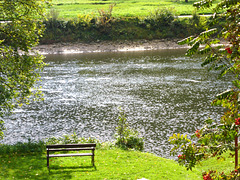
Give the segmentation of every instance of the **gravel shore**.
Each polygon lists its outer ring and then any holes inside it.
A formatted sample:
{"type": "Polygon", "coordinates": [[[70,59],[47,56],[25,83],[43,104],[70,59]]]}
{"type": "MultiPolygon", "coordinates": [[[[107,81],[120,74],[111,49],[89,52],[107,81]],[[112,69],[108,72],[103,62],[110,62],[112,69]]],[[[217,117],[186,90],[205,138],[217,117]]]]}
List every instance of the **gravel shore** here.
{"type": "Polygon", "coordinates": [[[116,42],[110,41],[103,41],[87,43],[76,43],[78,42],[70,43],[58,43],[46,45],[39,45],[33,49],[36,50],[41,54],[65,54],[80,53],[84,53],[105,52],[111,52],[132,51],[136,51],[151,50],[168,49],[172,49],[187,48],[187,46],[181,46],[177,44],[177,40],[169,40],[171,41],[163,40],[154,40],[150,41],[144,40],[141,40],[137,41],[120,41],[116,42]]]}

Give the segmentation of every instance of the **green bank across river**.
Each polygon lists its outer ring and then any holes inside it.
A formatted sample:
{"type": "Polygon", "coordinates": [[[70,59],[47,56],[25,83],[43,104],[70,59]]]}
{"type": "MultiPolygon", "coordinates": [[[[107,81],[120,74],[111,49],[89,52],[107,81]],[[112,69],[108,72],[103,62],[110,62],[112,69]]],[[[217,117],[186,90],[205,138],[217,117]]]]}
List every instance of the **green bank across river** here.
{"type": "MultiPolygon", "coordinates": [[[[188,0],[188,4],[183,0],[53,0],[52,3],[54,5],[51,7],[55,9],[60,12],[59,16],[60,18],[69,19],[75,18],[79,15],[97,15],[99,10],[103,9],[107,10],[110,5],[115,4],[114,9],[112,13],[114,17],[143,17],[148,15],[152,11],[158,8],[173,8],[177,15],[191,15],[194,10],[193,3],[197,2],[194,0],[188,0]]],[[[209,14],[211,10],[207,9],[202,10],[198,13],[205,14],[209,14]]],[[[219,0],[213,2],[215,4],[219,2],[219,0]]]]}

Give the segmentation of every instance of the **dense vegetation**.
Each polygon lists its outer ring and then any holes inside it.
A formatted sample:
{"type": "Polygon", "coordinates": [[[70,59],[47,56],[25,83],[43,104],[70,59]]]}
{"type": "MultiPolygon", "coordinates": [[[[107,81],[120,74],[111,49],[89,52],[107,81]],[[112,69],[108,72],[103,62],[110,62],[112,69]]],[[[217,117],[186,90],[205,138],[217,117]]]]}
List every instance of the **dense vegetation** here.
{"type": "MultiPolygon", "coordinates": [[[[84,42],[103,40],[133,40],[146,39],[146,40],[171,38],[172,39],[183,38],[192,34],[196,34],[206,29],[210,18],[205,17],[201,17],[194,13],[192,18],[177,18],[172,10],[173,9],[157,9],[152,12],[146,17],[134,17],[130,18],[124,17],[119,17],[117,18],[112,15],[112,10],[115,8],[113,4],[109,9],[99,11],[99,16],[84,15],[80,15],[76,18],[69,21],[59,20],[57,10],[52,9],[49,16],[48,21],[43,21],[46,26],[45,36],[41,39],[41,43],[67,42],[80,41],[86,41],[84,42]]],[[[218,26],[222,26],[219,23],[218,26]]]]}
{"type": "MultiPolygon", "coordinates": [[[[193,5],[197,0],[191,0],[187,3],[184,1],[160,0],[138,0],[134,1],[130,0],[126,0],[122,1],[118,0],[72,0],[68,1],[64,0],[53,0],[51,9],[48,12],[48,20],[44,22],[46,29],[44,37],[41,39],[41,43],[70,42],[82,41],[86,42],[104,40],[109,40],[113,41],[120,40],[137,40],[144,39],[146,40],[171,38],[172,39],[184,38],[192,34],[197,34],[206,29],[209,21],[209,18],[199,16],[195,13],[193,5]],[[182,15],[184,14],[193,15],[193,17],[178,17],[178,15],[182,15]]],[[[202,14],[212,12],[208,9],[197,12],[202,14]]],[[[215,6],[215,4],[220,1],[217,0],[213,5],[215,6]]]]}
{"type": "Polygon", "coordinates": [[[41,99],[41,92],[33,89],[35,84],[39,79],[39,71],[41,71],[44,65],[43,58],[41,55],[30,50],[39,43],[39,38],[44,32],[44,27],[41,22],[38,22],[39,19],[44,17],[44,10],[47,5],[47,3],[41,0],[27,0],[29,1],[21,0],[16,1],[2,0],[0,2],[0,21],[1,19],[0,28],[0,98],[0,139],[3,138],[3,129],[4,129],[2,117],[9,115],[12,111],[15,108],[22,105],[22,103],[28,103],[30,99],[41,99]]]}
{"type": "MultiPolygon", "coordinates": [[[[186,44],[190,46],[186,54],[190,56],[196,53],[205,55],[205,58],[201,66],[207,66],[209,70],[216,70],[219,74],[219,78],[228,75],[229,81],[233,84],[227,88],[229,89],[215,96],[216,97],[211,104],[215,106],[220,106],[224,108],[224,112],[220,119],[212,118],[206,119],[202,128],[198,130],[192,135],[190,140],[186,135],[174,134],[170,137],[170,141],[174,146],[171,151],[174,154],[178,154],[178,161],[181,165],[185,165],[187,169],[191,169],[196,166],[197,163],[204,159],[218,156],[219,159],[223,153],[227,151],[231,151],[230,156],[235,157],[235,168],[231,173],[219,172],[218,169],[214,170],[210,170],[203,175],[203,179],[239,179],[240,175],[240,171],[238,159],[239,144],[240,110],[240,62],[240,0],[223,0],[213,9],[214,17],[211,25],[218,23],[220,19],[224,17],[226,20],[222,29],[215,28],[209,25],[209,29],[202,32],[196,36],[191,36],[180,41],[179,44],[186,44]],[[220,41],[224,39],[228,43],[222,44],[220,41]],[[222,9],[224,13],[219,13],[222,9]]],[[[210,8],[212,5],[210,0],[204,0],[195,4],[194,5],[199,9],[206,8],[210,8]]]]}

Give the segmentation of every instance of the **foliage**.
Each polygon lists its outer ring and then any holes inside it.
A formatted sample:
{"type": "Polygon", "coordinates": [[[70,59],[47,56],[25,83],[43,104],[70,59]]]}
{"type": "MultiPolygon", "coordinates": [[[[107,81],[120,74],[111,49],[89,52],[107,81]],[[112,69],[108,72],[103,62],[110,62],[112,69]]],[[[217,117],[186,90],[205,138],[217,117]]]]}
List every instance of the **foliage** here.
{"type": "Polygon", "coordinates": [[[195,145],[191,140],[187,138],[187,135],[173,134],[173,135],[169,140],[171,144],[174,144],[174,146],[171,151],[172,151],[171,155],[175,155],[178,153],[178,149],[181,149],[181,154],[178,155],[178,160],[179,164],[184,165],[186,166],[187,170],[192,170],[192,167],[194,167],[198,161],[202,158],[202,155],[195,145]]]}
{"type": "Polygon", "coordinates": [[[59,17],[59,11],[54,8],[51,8],[46,16],[48,20],[57,21],[57,20],[59,17]]]}
{"type": "Polygon", "coordinates": [[[125,113],[120,109],[119,108],[119,113],[118,120],[119,118],[118,125],[116,128],[116,135],[115,133],[116,140],[115,144],[121,148],[126,149],[133,149],[142,151],[144,147],[144,145],[143,138],[139,137],[139,135],[137,131],[130,128],[127,122],[125,113]]]}
{"type": "Polygon", "coordinates": [[[208,172],[204,172],[202,175],[204,180],[219,179],[229,180],[233,179],[235,180],[239,178],[240,174],[239,175],[240,169],[238,169],[240,168],[236,169],[235,170],[230,172],[230,174],[226,174],[223,172],[218,172],[215,170],[209,170],[208,172]]]}
{"type": "Polygon", "coordinates": [[[109,22],[105,24],[101,24],[98,17],[93,14],[89,14],[87,15],[80,15],[75,19],[64,21],[59,19],[54,22],[50,19],[48,21],[44,21],[46,28],[45,34],[41,39],[41,43],[68,42],[84,41],[85,42],[104,40],[134,40],[145,39],[149,40],[156,39],[173,38],[171,39],[181,38],[185,37],[189,35],[193,32],[196,33],[200,32],[206,28],[206,24],[208,19],[204,17],[200,17],[199,24],[194,23],[195,21],[191,21],[191,18],[175,18],[170,24],[160,25],[157,21],[149,19],[150,16],[143,18],[135,17],[137,18],[126,18],[122,17],[118,18],[112,18],[109,22]]]}
{"type": "Polygon", "coordinates": [[[160,29],[166,27],[166,26],[170,26],[174,19],[175,19],[174,10],[172,8],[166,9],[168,8],[161,8],[163,9],[158,8],[151,13],[150,14],[145,20],[146,23],[149,24],[150,28],[156,30],[156,29],[160,29]]]}
{"type": "Polygon", "coordinates": [[[7,155],[18,154],[35,153],[41,153],[45,152],[46,148],[45,143],[42,141],[34,142],[29,139],[27,143],[25,143],[19,142],[13,145],[4,144],[0,144],[0,155],[7,155]]]}
{"type": "MultiPolygon", "coordinates": [[[[43,69],[44,64],[42,60],[44,58],[37,53],[32,51],[32,48],[38,44],[39,38],[43,33],[44,26],[38,21],[40,17],[44,17],[43,13],[47,2],[43,0],[11,0],[13,1],[3,0],[0,3],[0,12],[1,10],[0,18],[2,22],[0,24],[0,62],[1,60],[0,69],[0,118],[8,114],[17,106],[29,101],[30,96],[35,95],[35,99],[41,98],[41,92],[33,90],[35,82],[39,80],[39,71],[43,69]]],[[[0,138],[3,138],[3,120],[0,119],[0,138]]]]}
{"type": "Polygon", "coordinates": [[[97,19],[98,20],[98,24],[100,24],[102,26],[106,26],[113,20],[112,13],[114,6],[116,6],[116,3],[110,5],[109,6],[108,10],[103,9],[99,9],[98,11],[99,15],[97,19]]]}
{"type": "Polygon", "coordinates": [[[104,34],[108,35],[111,30],[111,25],[114,20],[114,19],[112,15],[113,8],[115,7],[116,3],[109,5],[108,9],[106,11],[103,7],[103,9],[99,9],[98,11],[99,15],[96,20],[96,26],[97,30],[101,32],[103,34],[104,34]]]}
{"type": "MultiPolygon", "coordinates": [[[[182,135],[174,135],[169,139],[170,143],[174,145],[173,149],[171,151],[172,154],[182,153],[183,158],[179,159],[180,164],[184,165],[189,169],[195,166],[197,162],[204,158],[220,156],[225,152],[229,150],[234,151],[237,158],[237,151],[239,147],[237,143],[239,135],[240,115],[239,110],[240,78],[239,80],[240,64],[239,66],[240,58],[240,31],[239,27],[240,21],[240,0],[229,1],[227,0],[222,0],[214,9],[213,21],[210,26],[218,23],[220,19],[224,17],[226,20],[224,25],[220,32],[217,28],[208,29],[195,37],[193,36],[187,38],[179,42],[179,44],[187,44],[192,47],[185,53],[190,56],[196,53],[204,54],[206,57],[201,66],[208,66],[209,70],[217,70],[219,73],[219,78],[227,74],[232,74],[232,89],[226,91],[218,95],[211,105],[220,106],[226,109],[220,120],[207,119],[202,129],[196,131],[192,138],[194,142],[182,135]],[[219,43],[224,39],[228,43],[224,44],[219,43]],[[224,10],[223,14],[218,12],[224,10]],[[203,45],[203,49],[199,47],[203,45]],[[235,145],[233,143],[235,139],[235,145]]],[[[193,5],[199,9],[202,8],[208,8],[212,6],[212,0],[204,0],[193,5]]],[[[217,178],[215,170],[205,174],[204,178],[217,178]]],[[[235,169],[238,166],[237,161],[235,163],[235,169]]],[[[224,173],[221,174],[223,178],[224,173]]]]}

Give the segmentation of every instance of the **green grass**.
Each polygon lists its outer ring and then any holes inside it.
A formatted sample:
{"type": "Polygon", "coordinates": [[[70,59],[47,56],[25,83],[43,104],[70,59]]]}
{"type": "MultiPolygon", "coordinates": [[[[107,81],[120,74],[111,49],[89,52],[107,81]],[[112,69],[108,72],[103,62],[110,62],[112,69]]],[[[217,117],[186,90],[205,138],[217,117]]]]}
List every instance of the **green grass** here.
{"type": "MultiPolygon", "coordinates": [[[[183,0],[177,0],[179,1],[173,0],[52,0],[53,7],[59,12],[59,17],[66,19],[76,18],[79,14],[83,15],[84,14],[89,14],[98,15],[98,10],[103,9],[107,10],[110,4],[116,3],[116,5],[113,9],[112,13],[114,17],[144,17],[154,10],[158,8],[174,8],[177,15],[181,15],[192,14],[194,10],[193,4],[197,0],[189,0],[189,3],[187,3],[183,0]]],[[[212,12],[208,10],[203,10],[198,13],[206,14],[212,12]]]]}
{"type": "Polygon", "coordinates": [[[46,165],[46,154],[35,155],[31,154],[2,156],[0,162],[0,167],[1,171],[0,175],[0,179],[71,179],[92,179],[90,180],[99,179],[139,179],[143,178],[150,179],[177,179],[175,180],[184,179],[201,179],[201,173],[195,170],[193,171],[188,171],[183,167],[178,165],[175,161],[158,157],[152,154],[133,151],[126,151],[118,149],[106,150],[101,149],[96,151],[95,161],[96,169],[91,166],[91,157],[80,157],[50,158],[50,172],[48,172],[46,165]]]}
{"type": "MultiPolygon", "coordinates": [[[[228,152],[223,155],[223,158],[218,159],[215,157],[216,158],[211,158],[202,162],[201,161],[201,165],[199,165],[195,168],[198,170],[203,171],[213,170],[217,170],[217,172],[221,172],[223,171],[227,174],[228,174],[235,169],[235,164],[234,157],[228,157],[231,155],[229,155],[230,153],[228,152]]],[[[240,158],[238,161],[240,162],[240,158]]]]}
{"type": "Polygon", "coordinates": [[[54,158],[50,158],[50,173],[46,166],[46,153],[37,153],[39,154],[25,153],[21,154],[15,153],[8,155],[0,155],[0,179],[8,180],[17,179],[87,179],[91,180],[112,179],[130,179],[134,180],[144,178],[154,180],[164,179],[175,180],[183,180],[187,179],[191,180],[202,179],[202,172],[210,169],[227,172],[234,169],[234,165],[233,158],[229,158],[225,154],[225,161],[217,160],[213,158],[202,163],[202,166],[198,166],[191,171],[187,171],[183,166],[178,165],[178,163],[173,160],[158,157],[152,154],[135,151],[128,151],[116,148],[112,149],[97,149],[95,152],[95,161],[96,169],[91,166],[91,157],[74,157],[54,158]]]}

